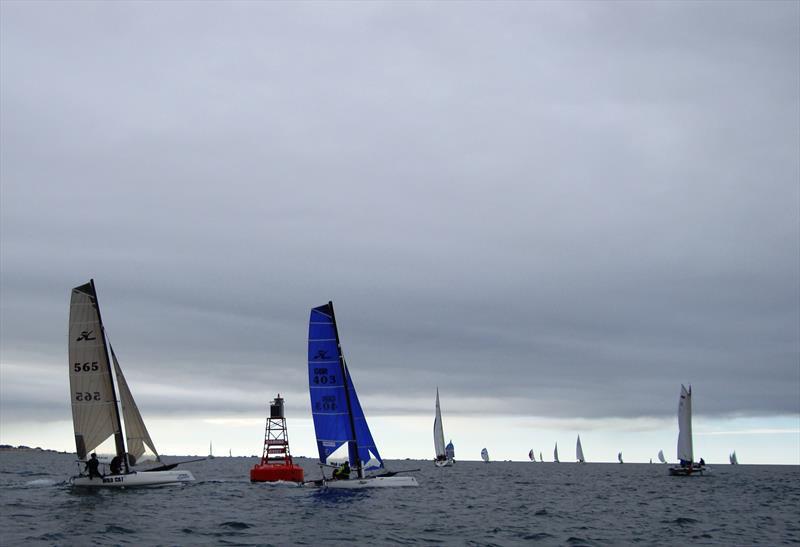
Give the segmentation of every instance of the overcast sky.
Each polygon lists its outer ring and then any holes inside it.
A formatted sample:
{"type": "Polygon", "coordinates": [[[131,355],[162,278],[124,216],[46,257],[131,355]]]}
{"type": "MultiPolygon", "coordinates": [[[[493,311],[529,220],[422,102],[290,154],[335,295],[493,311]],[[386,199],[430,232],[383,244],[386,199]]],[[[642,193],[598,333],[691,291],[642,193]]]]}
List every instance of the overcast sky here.
{"type": "Polygon", "coordinates": [[[491,422],[496,445],[516,458],[517,440],[529,430],[545,452],[581,433],[586,451],[607,442],[609,454],[632,429],[666,446],[638,446],[643,455],[674,451],[679,384],[693,384],[695,416],[710,434],[728,435],[717,456],[752,442],[750,461],[800,463],[800,2],[449,2],[427,3],[6,2],[0,3],[0,442],[74,449],[70,424],[66,335],[70,289],[94,277],[106,327],[156,443],[176,452],[202,452],[208,439],[224,437],[247,454],[259,450],[265,403],[278,392],[286,394],[299,452],[313,453],[305,364],[309,308],[334,300],[346,357],[380,449],[390,457],[431,457],[430,427],[437,384],[453,439],[469,460],[488,442],[476,432],[491,422]]]}

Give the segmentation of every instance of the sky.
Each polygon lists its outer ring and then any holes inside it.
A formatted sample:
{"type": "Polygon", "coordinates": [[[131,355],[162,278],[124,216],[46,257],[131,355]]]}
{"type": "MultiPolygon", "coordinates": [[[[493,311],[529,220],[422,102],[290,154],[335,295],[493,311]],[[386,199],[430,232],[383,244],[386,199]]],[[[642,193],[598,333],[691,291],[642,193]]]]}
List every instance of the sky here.
{"type": "Polygon", "coordinates": [[[695,454],[722,463],[734,449],[741,463],[800,464],[800,2],[18,2],[0,4],[0,442],[74,451],[68,384],[67,327],[70,290],[94,278],[104,323],[154,441],[164,454],[205,454],[212,440],[217,454],[260,455],[267,404],[278,392],[285,397],[292,453],[315,456],[306,367],[309,310],[333,299],[345,356],[378,447],[385,458],[431,458],[435,390],[440,389],[445,435],[455,443],[457,459],[476,459],[485,445],[494,459],[524,459],[531,448],[549,458],[557,441],[562,461],[571,459],[578,433],[588,461],[649,461],[661,449],[675,461],[679,386],[693,385],[695,454]]]}

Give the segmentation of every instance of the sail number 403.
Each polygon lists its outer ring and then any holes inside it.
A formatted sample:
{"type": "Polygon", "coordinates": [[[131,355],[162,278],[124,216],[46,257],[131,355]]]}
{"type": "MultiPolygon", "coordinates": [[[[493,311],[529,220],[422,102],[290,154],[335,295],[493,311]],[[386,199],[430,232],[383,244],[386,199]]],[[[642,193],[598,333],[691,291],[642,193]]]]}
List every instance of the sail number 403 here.
{"type": "Polygon", "coordinates": [[[75,401],[101,401],[101,396],[100,392],[94,391],[96,392],[75,392],[75,401]]]}
{"type": "Polygon", "coordinates": [[[99,370],[99,366],[97,361],[90,362],[84,362],[82,363],[78,362],[74,363],[73,368],[75,372],[79,372],[84,371],[84,372],[95,371],[99,370]]]}
{"type": "Polygon", "coordinates": [[[336,376],[333,374],[328,374],[328,368],[314,368],[314,375],[312,380],[315,385],[323,385],[336,384],[336,376]]]}

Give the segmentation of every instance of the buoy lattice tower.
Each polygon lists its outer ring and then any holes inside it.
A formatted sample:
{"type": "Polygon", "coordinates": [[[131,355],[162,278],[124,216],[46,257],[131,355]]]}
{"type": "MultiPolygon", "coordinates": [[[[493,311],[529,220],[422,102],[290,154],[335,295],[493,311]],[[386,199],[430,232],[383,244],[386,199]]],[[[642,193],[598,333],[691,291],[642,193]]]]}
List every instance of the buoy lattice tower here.
{"type": "Polygon", "coordinates": [[[279,395],[270,403],[265,432],[261,462],[252,468],[250,474],[251,481],[257,482],[286,481],[303,482],[303,468],[293,463],[290,451],[284,411],[284,399],[279,395]]]}

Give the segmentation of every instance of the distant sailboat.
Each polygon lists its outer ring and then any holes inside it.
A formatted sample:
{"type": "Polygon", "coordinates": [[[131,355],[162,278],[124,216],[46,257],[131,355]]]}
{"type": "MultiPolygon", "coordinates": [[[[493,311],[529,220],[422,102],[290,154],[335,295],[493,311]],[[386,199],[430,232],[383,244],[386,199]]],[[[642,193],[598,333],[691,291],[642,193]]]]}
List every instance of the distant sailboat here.
{"type": "Polygon", "coordinates": [[[529,459],[533,462],[535,462],[535,456],[533,451],[532,448],[529,452],[529,459]]]}
{"type": "Polygon", "coordinates": [[[652,458],[650,458],[649,463],[652,464],[653,462],[652,463],[652,458]]]}
{"type": "Polygon", "coordinates": [[[619,452],[618,455],[618,460],[620,464],[624,463],[623,460],[622,456],[622,452],[619,452]]]}
{"type": "Polygon", "coordinates": [[[215,457],[213,454],[213,443],[214,442],[210,441],[209,448],[209,454],[207,457],[207,459],[214,459],[215,457]]]}
{"type": "Polygon", "coordinates": [[[738,461],[735,450],[734,452],[729,455],[729,460],[731,465],[737,465],[738,463],[738,461]]]}
{"type": "Polygon", "coordinates": [[[489,463],[489,454],[487,449],[485,448],[483,448],[481,452],[481,457],[484,462],[485,463],[489,463]]]}
{"type": "Polygon", "coordinates": [[[437,467],[441,467],[452,466],[454,462],[451,458],[448,458],[446,448],[444,442],[444,438],[441,413],[439,399],[439,392],[437,387],[436,395],[435,414],[435,418],[433,427],[433,431],[435,454],[435,458],[434,462],[437,467]]]}
{"type": "Polygon", "coordinates": [[[554,454],[554,461],[555,463],[559,463],[558,451],[557,446],[557,442],[555,443],[554,454]]]}
{"type": "Polygon", "coordinates": [[[68,334],[69,376],[73,423],[78,460],[82,461],[113,435],[115,456],[111,461],[111,475],[81,475],[69,479],[74,486],[108,487],[160,486],[195,481],[191,472],[173,470],[178,464],[163,465],[137,471],[130,468],[145,454],[145,446],[150,449],[159,463],[161,459],[147,430],[107,335],[102,321],[94,281],[72,289],[71,295],[68,334]],[[120,397],[118,405],[113,379],[115,375],[120,397]],[[126,424],[124,437],[121,416],[126,424]],[[112,359],[114,371],[112,375],[112,359]]]}
{"type": "Polygon", "coordinates": [[[671,467],[669,470],[670,475],[679,476],[688,476],[694,474],[702,474],[707,470],[702,460],[696,464],[693,459],[692,418],[692,404],[691,406],[692,395],[691,386],[687,390],[682,384],[678,411],[679,433],[677,451],[679,465],[671,467]]]}
{"type": "Polygon", "coordinates": [[[581,442],[579,434],[577,438],[576,449],[576,458],[579,464],[580,463],[585,463],[585,460],[581,442]]]}
{"type": "Polygon", "coordinates": [[[542,458],[542,453],[540,450],[540,458],[539,462],[542,463],[544,463],[543,456],[542,458]]]}
{"type": "Polygon", "coordinates": [[[330,488],[350,489],[376,487],[419,486],[414,476],[400,476],[395,473],[387,472],[372,436],[344,357],[332,302],[311,309],[309,320],[308,354],[309,391],[320,466],[325,466],[342,457],[346,458],[352,470],[356,472],[358,480],[344,480],[348,477],[330,480],[324,477],[318,484],[330,488]],[[364,475],[371,471],[373,475],[364,475]]]}
{"type": "Polygon", "coordinates": [[[658,458],[661,464],[666,464],[667,462],[664,456],[663,450],[659,450],[658,454],[658,458]]]}
{"type": "Polygon", "coordinates": [[[452,440],[450,440],[445,449],[446,457],[447,455],[448,460],[452,460],[454,463],[454,446],[452,442],[452,440]]]}

